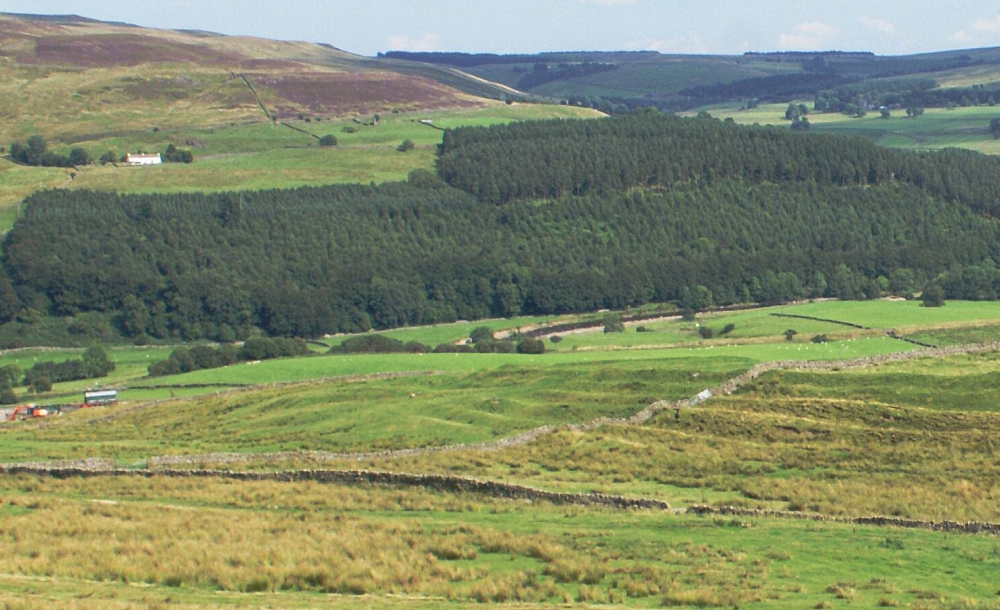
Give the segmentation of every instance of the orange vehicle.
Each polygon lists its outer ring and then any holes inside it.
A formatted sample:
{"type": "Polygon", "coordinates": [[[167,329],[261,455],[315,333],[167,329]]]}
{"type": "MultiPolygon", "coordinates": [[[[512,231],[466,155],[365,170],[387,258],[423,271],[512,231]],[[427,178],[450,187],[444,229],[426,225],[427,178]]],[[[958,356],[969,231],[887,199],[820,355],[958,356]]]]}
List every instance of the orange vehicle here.
{"type": "Polygon", "coordinates": [[[14,408],[12,412],[7,416],[7,421],[16,421],[21,419],[25,419],[30,417],[34,417],[35,409],[35,405],[21,405],[14,408]]]}

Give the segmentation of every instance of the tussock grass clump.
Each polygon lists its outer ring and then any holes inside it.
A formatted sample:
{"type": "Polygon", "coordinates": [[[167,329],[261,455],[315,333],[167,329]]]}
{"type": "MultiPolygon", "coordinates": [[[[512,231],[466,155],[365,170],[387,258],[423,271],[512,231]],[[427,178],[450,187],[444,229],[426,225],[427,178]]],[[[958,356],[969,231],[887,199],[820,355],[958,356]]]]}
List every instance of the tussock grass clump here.
{"type": "Polygon", "coordinates": [[[827,587],[826,592],[835,595],[838,599],[851,600],[857,595],[854,584],[842,582],[827,587]]]}
{"type": "Polygon", "coordinates": [[[660,586],[656,583],[643,580],[629,579],[624,582],[623,588],[629,598],[644,598],[654,596],[661,592],[660,586]]]}
{"type": "Polygon", "coordinates": [[[469,590],[468,599],[481,603],[538,602],[564,598],[565,592],[548,582],[540,582],[538,574],[532,571],[518,571],[501,578],[491,580],[487,582],[476,582],[469,590]]]}
{"type": "Polygon", "coordinates": [[[544,574],[553,577],[557,583],[581,583],[589,585],[595,585],[603,581],[606,573],[604,568],[588,561],[577,558],[556,558],[545,567],[544,574]]]}
{"type": "Polygon", "coordinates": [[[447,535],[443,540],[437,541],[428,547],[428,552],[438,559],[443,560],[469,560],[474,559],[478,556],[478,552],[472,545],[468,536],[447,535]]]}
{"type": "Polygon", "coordinates": [[[915,590],[908,591],[918,600],[932,601],[945,602],[945,597],[942,593],[932,590],[913,589],[915,590]]]}
{"type": "Polygon", "coordinates": [[[676,606],[706,608],[715,607],[725,607],[731,605],[731,600],[726,599],[718,594],[717,592],[707,588],[697,588],[699,589],[673,590],[667,592],[664,596],[662,605],[666,607],[672,607],[676,606]]]}

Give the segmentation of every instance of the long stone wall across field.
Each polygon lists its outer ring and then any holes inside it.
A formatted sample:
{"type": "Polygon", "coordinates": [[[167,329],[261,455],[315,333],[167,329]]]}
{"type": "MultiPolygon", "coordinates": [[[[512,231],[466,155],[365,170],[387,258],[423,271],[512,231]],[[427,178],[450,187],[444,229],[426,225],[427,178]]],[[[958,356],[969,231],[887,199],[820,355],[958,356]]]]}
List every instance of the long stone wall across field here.
{"type": "Polygon", "coordinates": [[[910,529],[923,529],[953,533],[984,534],[1000,536],[1000,523],[979,522],[927,521],[884,516],[850,517],[827,516],[819,514],[792,511],[768,510],[726,506],[715,506],[695,505],[687,509],[688,513],[706,516],[716,515],[721,516],[743,516],[765,518],[783,518],[884,527],[894,527],[910,529]]]}
{"type": "MultiPolygon", "coordinates": [[[[377,485],[420,488],[449,493],[471,493],[508,500],[542,501],[554,504],[604,507],[620,510],[643,510],[672,511],[670,503],[656,499],[628,497],[598,493],[569,493],[553,492],[520,485],[444,475],[427,475],[370,471],[304,470],[269,472],[205,470],[140,470],[97,467],[93,464],[89,467],[69,467],[38,465],[14,465],[0,466],[0,474],[9,475],[27,474],[57,478],[124,477],[217,478],[241,481],[313,482],[348,485],[377,485]]],[[[978,522],[926,521],[883,516],[841,517],[791,511],[770,510],[725,506],[694,505],[683,512],[701,516],[739,516],[759,518],[781,518],[882,527],[931,530],[951,533],[1000,535],[1000,523],[978,522]]]]}
{"type": "MultiPolygon", "coordinates": [[[[585,423],[560,426],[542,426],[515,436],[482,443],[405,449],[363,453],[289,452],[262,454],[232,453],[150,457],[146,469],[117,469],[111,460],[97,459],[51,463],[0,464],[0,476],[24,473],[62,478],[71,477],[114,476],[222,477],[236,480],[311,481],[346,484],[377,484],[419,487],[449,492],[469,492],[504,498],[629,509],[670,510],[670,504],[660,500],[598,494],[571,494],[546,491],[519,485],[443,475],[423,475],[364,471],[306,470],[269,472],[193,469],[169,469],[171,465],[215,465],[252,460],[268,459],[307,458],[315,460],[333,460],[412,456],[436,452],[466,450],[493,451],[530,442],[558,430],[589,431],[607,425],[642,425],[664,410],[690,408],[714,396],[728,395],[767,372],[781,370],[836,370],[933,357],[943,357],[988,352],[1000,349],[1000,343],[993,343],[918,350],[837,361],[790,361],[761,363],[718,386],[708,389],[689,399],[654,402],[630,418],[601,418],[585,423]]],[[[724,507],[695,506],[688,511],[703,515],[732,515],[805,519],[877,526],[929,529],[939,531],[1000,535],[1000,524],[920,521],[887,517],[827,517],[817,514],[724,507]]]]}
{"type": "Polygon", "coordinates": [[[121,477],[209,477],[243,481],[312,482],[352,485],[380,485],[423,488],[435,491],[473,493],[497,498],[547,502],[560,505],[602,506],[618,509],[632,509],[671,510],[670,504],[662,500],[628,497],[598,493],[569,493],[553,492],[520,485],[445,475],[428,475],[354,470],[348,471],[328,470],[258,471],[182,470],[142,470],[92,467],[66,467],[24,464],[0,466],[0,474],[12,475],[25,474],[63,478],[108,476],[121,477]]]}
{"type": "MultiPolygon", "coordinates": [[[[812,316],[795,314],[773,313],[768,314],[775,317],[792,318],[824,322],[864,330],[873,330],[872,328],[854,323],[812,316]]],[[[893,330],[889,330],[884,333],[890,338],[926,348],[938,348],[935,345],[915,340],[898,334],[893,330]]]]}

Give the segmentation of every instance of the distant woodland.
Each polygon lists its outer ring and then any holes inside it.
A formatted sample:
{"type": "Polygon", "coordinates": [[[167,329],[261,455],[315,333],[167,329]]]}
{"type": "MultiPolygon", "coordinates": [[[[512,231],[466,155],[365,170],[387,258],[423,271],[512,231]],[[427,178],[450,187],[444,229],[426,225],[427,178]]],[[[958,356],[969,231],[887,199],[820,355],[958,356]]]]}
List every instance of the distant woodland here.
{"type": "Polygon", "coordinates": [[[448,131],[441,146],[437,174],[418,170],[404,183],[212,194],[133,195],[57,190],[33,194],[6,240],[0,282],[0,322],[32,312],[66,317],[91,310],[113,314],[120,331],[133,337],[233,340],[250,336],[256,327],[273,336],[313,337],[326,333],[501,316],[585,311],[671,301],[689,309],[743,302],[771,302],[826,296],[861,300],[891,293],[909,297],[931,284],[949,298],[996,299],[1000,286],[1000,160],[968,151],[909,153],[878,148],[864,140],[737,125],[712,119],[682,119],[648,111],[600,121],[556,121],[448,131]]]}

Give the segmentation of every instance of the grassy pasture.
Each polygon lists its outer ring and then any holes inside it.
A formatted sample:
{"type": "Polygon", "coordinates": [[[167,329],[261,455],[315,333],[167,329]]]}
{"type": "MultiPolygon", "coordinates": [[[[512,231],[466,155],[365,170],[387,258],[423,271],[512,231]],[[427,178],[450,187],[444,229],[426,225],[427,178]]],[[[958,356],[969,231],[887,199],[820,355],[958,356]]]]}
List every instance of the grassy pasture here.
{"type": "Polygon", "coordinates": [[[217,191],[260,190],[341,183],[360,183],[404,180],[412,169],[433,166],[433,151],[426,147],[393,157],[384,150],[329,148],[305,148],[286,150],[273,150],[247,154],[217,156],[190,164],[165,164],[153,167],[92,167],[80,172],[72,188],[98,190],[113,190],[117,188],[123,192],[142,193],[189,191],[217,191]]]}
{"type": "Polygon", "coordinates": [[[834,372],[805,372],[789,371],[770,377],[764,382],[760,382],[748,392],[763,392],[776,396],[838,400],[856,400],[879,404],[958,412],[1000,412],[1000,362],[995,352],[938,359],[930,359],[899,363],[888,363],[868,368],[834,372]]]}
{"type": "MultiPolygon", "coordinates": [[[[626,332],[604,334],[601,327],[565,334],[559,344],[547,343],[547,350],[559,352],[579,350],[635,348],[717,346],[738,343],[783,342],[785,330],[793,329],[798,332],[794,346],[783,346],[798,349],[815,334],[840,335],[847,339],[866,334],[850,327],[821,321],[779,317],[773,314],[789,314],[836,320],[882,330],[894,329],[903,334],[917,333],[932,328],[941,333],[950,328],[989,327],[1000,318],[1000,302],[950,302],[943,308],[924,308],[919,301],[878,300],[874,301],[822,301],[762,308],[743,311],[701,314],[691,322],[666,314],[660,319],[626,323],[626,332]],[[730,323],[736,327],[730,334],[705,342],[697,333],[698,326],[707,326],[717,333],[730,323]],[[650,332],[639,333],[635,330],[642,325],[650,332]]],[[[601,324],[602,315],[595,315],[491,320],[398,329],[381,333],[403,341],[417,341],[431,346],[466,339],[475,327],[485,326],[498,330],[513,328],[527,329],[537,325],[553,325],[587,318],[601,324]]],[[[340,343],[346,337],[340,336],[323,341],[331,345],[340,343]]]]}
{"type": "MultiPolygon", "coordinates": [[[[61,480],[18,475],[0,487],[0,550],[8,560],[0,574],[0,601],[32,606],[95,608],[164,604],[216,607],[265,604],[270,607],[458,607],[507,603],[523,607],[570,603],[660,606],[777,608],[836,607],[995,608],[1000,547],[992,537],[761,518],[702,518],[681,514],[549,506],[411,489],[233,481],[120,478],[61,480]]],[[[924,309],[909,301],[863,303],[827,302],[700,316],[697,322],[716,329],[733,322],[732,345],[694,339],[690,321],[650,322],[663,344],[650,349],[628,349],[634,333],[593,336],[608,344],[565,346],[539,356],[475,354],[328,356],[243,365],[158,380],[136,380],[151,355],[165,356],[168,348],[112,349],[121,381],[133,387],[124,396],[176,396],[159,404],[130,403],[84,411],[47,421],[0,426],[0,462],[94,456],[140,467],[151,455],[290,450],[368,450],[491,440],[539,425],[631,414],[657,398],[688,397],[763,360],[846,357],[910,348],[906,343],[857,334],[826,344],[786,342],[780,333],[788,326],[836,334],[809,321],[769,316],[783,312],[940,333],[989,327],[997,304],[949,302],[943,309],[924,309]],[[299,379],[301,384],[212,395],[213,388],[156,388],[158,383],[254,383],[299,379]],[[390,371],[437,371],[431,375],[315,382],[320,377],[390,371]]],[[[1000,424],[996,405],[1000,356],[990,353],[827,372],[780,371],[763,376],[737,393],[637,427],[608,426],[586,433],[563,430],[524,445],[487,453],[469,450],[336,462],[251,460],[222,468],[352,468],[457,474],[563,491],[595,491],[662,498],[677,507],[706,503],[800,510],[836,516],[890,515],[932,520],[1000,521],[993,432],[1000,424]]],[[[462,338],[474,325],[458,324],[396,331],[409,340],[462,338]]],[[[20,351],[0,362],[63,357],[80,352],[20,351]]],[[[488,321],[495,328],[536,320],[488,321]]]]}
{"type": "Polygon", "coordinates": [[[741,372],[747,364],[739,360],[690,360],[685,367],[662,361],[611,361],[538,368],[514,364],[432,376],[410,376],[392,379],[328,382],[169,401],[154,407],[133,410],[127,405],[72,414],[44,432],[42,443],[32,422],[9,427],[8,443],[0,451],[0,462],[33,458],[63,459],[85,450],[87,455],[112,457],[130,462],[161,453],[260,452],[292,450],[361,451],[480,442],[510,436],[542,425],[588,421],[603,416],[627,417],[660,398],[685,398],[741,372]],[[113,420],[92,422],[108,413],[121,412],[113,420]]]}
{"type": "MultiPolygon", "coordinates": [[[[508,365],[546,366],[634,360],[676,360],[682,365],[689,358],[736,358],[752,364],[772,360],[837,360],[914,349],[913,345],[891,340],[876,332],[866,332],[825,322],[772,316],[777,313],[811,316],[853,323],[883,330],[895,329],[904,336],[934,328],[958,328],[990,325],[1000,317],[1000,302],[950,302],[943,308],[922,308],[919,302],[882,300],[865,302],[816,302],[746,311],[703,315],[693,323],[677,319],[654,322],[637,322],[624,333],[603,334],[600,330],[566,335],[558,345],[547,341],[547,354],[531,357],[513,354],[400,354],[369,356],[324,356],[301,360],[263,362],[252,366],[242,365],[208,371],[200,371],[157,381],[134,383],[136,389],[152,383],[201,384],[241,384],[295,382],[319,378],[414,371],[472,371],[508,365]],[[736,327],[730,335],[705,341],[697,335],[694,323],[706,325],[717,331],[731,323],[736,327]],[[834,340],[820,345],[808,341],[816,334],[827,334],[834,340]],[[800,332],[792,343],[784,340],[783,332],[791,328],[800,332]],[[646,333],[634,332],[640,324],[653,331],[646,333]]],[[[434,345],[466,338],[472,329],[483,324],[497,329],[529,326],[541,320],[532,318],[520,318],[508,321],[491,321],[402,329],[385,333],[394,338],[434,345]]],[[[343,337],[334,337],[328,343],[342,342],[343,337]]]]}
{"type": "MultiPolygon", "coordinates": [[[[122,406],[94,409],[68,415],[40,433],[34,422],[4,426],[0,461],[109,456],[130,464],[147,456],[170,453],[259,452],[290,450],[363,451],[485,441],[510,436],[544,424],[577,423],[605,416],[629,416],[655,400],[688,398],[743,371],[769,353],[758,349],[754,353],[707,348],[674,350],[634,350],[611,353],[583,352],[532,357],[508,355],[345,356],[274,361],[120,384],[122,406]],[[386,379],[335,380],[316,384],[317,377],[336,377],[329,368],[316,368],[332,361],[354,366],[354,376],[389,372],[393,363],[400,373],[418,370],[441,373],[386,379]],[[219,395],[227,388],[261,383],[265,378],[290,382],[295,377],[304,384],[219,395]],[[121,411],[129,412],[98,424],[89,421],[121,411]],[[132,407],[145,400],[164,401],[133,411],[132,407]]],[[[800,359],[811,354],[825,360],[900,348],[901,343],[884,339],[841,349],[836,343],[805,346],[795,353],[780,345],[770,351],[770,359],[800,359]]],[[[94,381],[60,384],[37,402],[75,402],[94,381]]],[[[147,361],[137,356],[133,371],[138,374],[147,361]]],[[[111,380],[101,380],[104,387],[116,386],[111,380]]]]}
{"type": "Polygon", "coordinates": [[[0,159],[0,228],[10,228],[15,221],[19,204],[26,197],[37,190],[48,188],[54,188],[66,185],[69,181],[68,171],[64,169],[50,168],[32,168],[19,166],[5,159],[0,159]]]}
{"type": "Polygon", "coordinates": [[[219,369],[198,371],[156,380],[137,382],[132,387],[139,388],[147,385],[178,384],[226,384],[245,385],[259,383],[286,383],[333,377],[421,371],[426,372],[471,372],[505,366],[549,367],[576,364],[596,364],[609,361],[673,361],[683,368],[690,359],[700,360],[708,358],[725,362],[730,358],[746,362],[748,367],[754,363],[775,360],[834,360],[910,350],[916,347],[883,337],[863,337],[820,344],[802,343],[759,343],[727,345],[710,343],[670,348],[608,350],[559,350],[536,356],[513,354],[407,354],[326,356],[303,359],[265,361],[255,365],[242,364],[219,369]]]}
{"type": "MultiPolygon", "coordinates": [[[[813,113],[808,116],[813,132],[865,137],[880,145],[895,148],[926,150],[954,147],[968,148],[988,154],[1000,154],[1000,142],[993,139],[988,130],[990,120],[1000,116],[1000,109],[987,107],[968,107],[951,110],[929,107],[922,116],[915,118],[906,117],[905,110],[894,110],[890,119],[881,119],[879,112],[871,112],[864,118],[853,118],[837,113],[813,113]]],[[[712,116],[722,119],[730,117],[739,124],[771,125],[788,127],[790,123],[783,117],[788,104],[768,104],[748,111],[733,105],[705,108],[712,116]]],[[[809,106],[811,101],[802,100],[809,106]]]]}
{"type": "Polygon", "coordinates": [[[589,433],[560,432],[531,443],[490,455],[469,451],[346,462],[340,466],[416,472],[449,472],[568,491],[598,491],[659,497],[677,505],[707,502],[852,516],[880,514],[922,519],[1000,521],[996,498],[1000,491],[995,465],[994,431],[1000,423],[994,387],[1000,364],[997,354],[990,354],[965,373],[968,357],[954,357],[939,362],[945,373],[936,374],[937,360],[929,359],[863,369],[824,373],[782,372],[768,374],[731,397],[713,399],[696,408],[682,411],[677,419],[669,411],[643,427],[608,426],[589,433]]]}
{"type": "Polygon", "coordinates": [[[441,130],[419,123],[428,119],[441,128],[499,123],[523,120],[596,116],[594,111],[563,106],[485,104],[481,109],[384,114],[378,126],[360,125],[347,118],[320,121],[286,120],[288,125],[274,124],[262,116],[220,125],[192,124],[128,131],[107,129],[83,142],[71,144],[50,143],[50,149],[65,155],[74,145],[87,149],[96,159],[110,149],[120,155],[129,150],[164,151],[170,143],[194,151],[194,164],[165,164],[153,167],[90,166],[77,171],[73,181],[66,169],[23,167],[0,160],[0,220],[7,219],[0,227],[11,227],[18,202],[39,188],[91,189],[133,193],[196,191],[256,190],[342,183],[361,183],[405,180],[413,169],[433,170],[435,148],[442,138],[441,130]],[[325,148],[318,146],[317,137],[330,134],[339,138],[337,147],[325,148]],[[396,151],[396,147],[407,138],[417,146],[404,154],[396,151]]]}
{"type": "MultiPolygon", "coordinates": [[[[145,378],[146,367],[169,354],[168,347],[120,348],[109,350],[119,368],[100,385],[119,388],[124,402],[175,399],[103,425],[76,426],[89,418],[103,416],[105,409],[75,414],[61,421],[58,444],[47,433],[38,438],[31,424],[9,429],[6,459],[19,460],[34,455],[65,459],[77,452],[133,460],[157,453],[318,449],[328,451],[365,450],[486,441],[520,432],[545,424],[583,422],[603,416],[628,416],[655,400],[687,398],[751,367],[754,363],[775,360],[836,360],[914,349],[912,345],[879,336],[845,332],[840,339],[818,345],[807,341],[810,324],[838,339],[832,324],[772,317],[774,311],[790,311],[873,322],[881,315],[898,321],[906,316],[883,311],[888,308],[910,311],[915,322],[947,310],[953,318],[979,319],[990,316],[989,304],[937,309],[914,308],[914,303],[876,302],[867,304],[821,303],[701,316],[700,322],[715,328],[732,322],[736,327],[731,337],[705,341],[693,333],[690,322],[674,319],[653,323],[653,333],[574,334],[542,355],[498,354],[435,354],[325,355],[238,365],[162,378],[145,378]],[[214,396],[229,388],[288,383],[298,384],[226,396],[214,396]],[[788,343],[781,334],[787,326],[802,328],[802,338],[788,343]],[[391,379],[371,378],[388,372],[407,376],[391,379]],[[633,345],[636,337],[652,343],[633,345]]],[[[397,330],[390,335],[431,344],[465,338],[477,322],[397,330]]],[[[0,357],[0,364],[15,363],[27,370],[38,359],[59,360],[79,356],[80,350],[20,350],[0,357]]],[[[23,398],[46,402],[73,402],[94,380],[58,384],[51,394],[23,398]]],[[[496,329],[528,326],[543,321],[534,317],[483,322],[496,329]]]]}
{"type": "Polygon", "coordinates": [[[985,324],[981,326],[964,326],[952,328],[942,328],[916,332],[909,336],[919,341],[941,346],[1000,341],[1000,324],[985,324]]]}
{"type": "Polygon", "coordinates": [[[879,329],[896,329],[902,332],[906,332],[926,327],[959,323],[963,325],[996,321],[1000,318],[1000,302],[977,301],[948,301],[946,306],[938,308],[923,307],[920,301],[890,300],[879,300],[875,301],[824,301],[804,304],[792,307],[786,306],[775,308],[772,312],[801,315],[837,320],[879,329]]]}
{"type": "Polygon", "coordinates": [[[794,346],[797,351],[813,336],[821,334],[834,335],[839,334],[846,338],[852,338],[859,333],[844,332],[852,329],[827,322],[781,318],[771,315],[782,312],[781,308],[765,308],[743,312],[703,314],[692,320],[683,320],[678,315],[662,320],[640,321],[627,323],[625,334],[613,333],[604,334],[601,328],[584,332],[576,332],[565,334],[555,349],[644,348],[667,345],[730,346],[737,343],[772,343],[784,341],[784,331],[794,329],[798,334],[794,346]],[[717,336],[710,340],[703,339],[698,332],[703,326],[711,329],[717,336]],[[735,329],[725,335],[717,335],[731,323],[735,329]],[[641,326],[645,332],[637,331],[641,326]]]}
{"type": "MultiPolygon", "coordinates": [[[[149,364],[165,358],[172,348],[159,346],[111,348],[110,353],[119,368],[100,384],[119,387],[125,400],[152,400],[211,393],[227,388],[264,384],[308,382],[314,380],[386,373],[430,373],[465,374],[504,367],[556,368],[621,362],[657,365],[664,361],[681,370],[704,368],[704,364],[689,365],[709,358],[722,363],[717,370],[731,370],[733,361],[744,367],[769,360],[836,360],[915,349],[913,345],[887,339],[881,333],[889,328],[939,346],[993,340],[996,319],[1000,319],[1000,303],[978,302],[950,302],[943,308],[923,308],[915,301],[875,301],[867,302],[823,302],[702,315],[692,322],[677,318],[631,323],[625,333],[604,334],[600,329],[568,334],[557,345],[546,339],[547,353],[539,356],[512,354],[458,354],[318,355],[308,358],[245,364],[157,379],[144,378],[149,364]],[[862,331],[826,322],[777,317],[774,312],[841,320],[881,330],[862,331]],[[717,332],[730,323],[736,327],[729,335],[704,340],[697,333],[696,324],[706,326],[717,332]],[[825,333],[832,341],[814,345],[809,338],[825,333]],[[783,332],[792,328],[799,333],[792,342],[785,341],[783,332]],[[638,333],[634,330],[641,325],[651,332],[638,333]]],[[[477,326],[488,326],[497,331],[579,319],[568,316],[479,321],[399,329],[383,333],[400,340],[420,342],[431,346],[462,340],[477,326]]],[[[38,359],[59,360],[80,356],[82,349],[58,350],[16,350],[0,356],[0,364],[15,363],[27,370],[38,359]]],[[[95,382],[58,383],[52,394],[25,398],[41,402],[64,402],[95,382]]],[[[340,336],[323,340],[326,345],[338,344],[346,337],[340,336]]]]}

